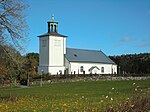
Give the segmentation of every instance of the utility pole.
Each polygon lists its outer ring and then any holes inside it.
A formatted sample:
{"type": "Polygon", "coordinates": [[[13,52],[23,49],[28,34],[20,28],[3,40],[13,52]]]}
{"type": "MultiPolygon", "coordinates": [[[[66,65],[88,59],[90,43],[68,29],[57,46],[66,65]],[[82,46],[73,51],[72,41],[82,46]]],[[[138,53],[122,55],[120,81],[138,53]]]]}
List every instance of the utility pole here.
{"type": "Polygon", "coordinates": [[[29,73],[27,71],[27,85],[29,88],[30,83],[29,85],[30,82],[29,81],[29,73]]]}
{"type": "Polygon", "coordinates": [[[40,87],[42,87],[42,82],[43,84],[42,80],[43,70],[41,70],[41,76],[40,83],[40,87]]]}

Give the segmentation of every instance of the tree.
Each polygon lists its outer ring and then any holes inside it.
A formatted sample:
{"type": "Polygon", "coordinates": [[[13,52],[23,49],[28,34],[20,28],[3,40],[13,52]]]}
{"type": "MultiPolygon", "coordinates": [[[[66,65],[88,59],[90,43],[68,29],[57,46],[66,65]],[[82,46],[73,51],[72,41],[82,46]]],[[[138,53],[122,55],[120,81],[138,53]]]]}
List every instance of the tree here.
{"type": "Polygon", "coordinates": [[[5,49],[5,51],[2,49],[0,49],[0,72],[1,70],[0,74],[0,78],[1,82],[6,81],[8,82],[9,80],[10,83],[17,79],[17,77],[22,71],[23,62],[25,61],[24,57],[22,57],[18,51],[14,48],[11,46],[6,45],[2,47],[6,48],[5,49]],[[4,53],[6,52],[9,54],[4,53]]]}
{"type": "Polygon", "coordinates": [[[38,63],[39,61],[39,53],[35,53],[34,52],[26,54],[26,56],[25,57],[29,59],[32,58],[36,60],[38,63]]]}
{"type": "Polygon", "coordinates": [[[0,0],[0,42],[1,48],[3,43],[13,43],[14,46],[19,49],[19,50],[23,48],[21,43],[25,40],[26,40],[26,36],[27,32],[26,33],[27,29],[26,31],[27,26],[25,22],[25,16],[23,12],[27,7],[27,5],[23,4],[23,0],[0,0]]]}
{"type": "Polygon", "coordinates": [[[26,70],[32,79],[34,77],[37,75],[37,71],[39,62],[38,63],[39,59],[39,54],[37,53],[28,53],[28,55],[27,53],[25,57],[26,59],[26,64],[25,62],[26,68],[26,70]]]}
{"type": "Polygon", "coordinates": [[[28,6],[24,4],[23,0],[0,0],[0,52],[0,59],[1,61],[0,66],[2,79],[4,75],[5,77],[3,78],[7,78],[6,77],[12,82],[13,75],[16,75],[20,69],[22,64],[20,60],[21,55],[20,54],[18,51],[19,49],[19,51],[23,50],[24,41],[28,38],[26,38],[27,30],[27,24],[26,26],[24,11],[28,6]]]}
{"type": "Polygon", "coordinates": [[[121,73],[141,74],[149,74],[150,72],[150,68],[149,70],[150,66],[150,53],[145,53],[141,54],[132,54],[117,56],[110,56],[110,57],[120,68],[121,73]]]}

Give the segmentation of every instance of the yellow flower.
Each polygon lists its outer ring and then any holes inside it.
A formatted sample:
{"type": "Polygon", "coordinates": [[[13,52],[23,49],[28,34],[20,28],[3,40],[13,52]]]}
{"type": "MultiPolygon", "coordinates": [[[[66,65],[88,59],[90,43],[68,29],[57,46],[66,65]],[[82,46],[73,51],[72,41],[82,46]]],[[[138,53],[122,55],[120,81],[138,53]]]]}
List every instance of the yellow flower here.
{"type": "Polygon", "coordinates": [[[64,107],[68,106],[66,105],[68,104],[63,104],[64,107]]]}
{"type": "Polygon", "coordinates": [[[110,99],[113,100],[113,98],[110,99]]]}
{"type": "Polygon", "coordinates": [[[38,112],[35,110],[31,111],[34,112],[38,112]]]}

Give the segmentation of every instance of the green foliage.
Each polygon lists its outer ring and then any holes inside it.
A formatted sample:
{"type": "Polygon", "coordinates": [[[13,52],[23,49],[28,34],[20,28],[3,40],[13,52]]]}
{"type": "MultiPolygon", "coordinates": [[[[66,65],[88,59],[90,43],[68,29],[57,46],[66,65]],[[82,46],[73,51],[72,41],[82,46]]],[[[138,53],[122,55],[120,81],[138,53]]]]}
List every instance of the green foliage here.
{"type": "Polygon", "coordinates": [[[10,84],[15,81],[17,80],[18,82],[23,79],[27,79],[29,75],[30,80],[31,79],[37,75],[38,60],[39,56],[38,53],[29,53],[25,56],[24,57],[22,56],[21,55],[16,49],[11,46],[5,45],[0,45],[0,72],[1,70],[0,75],[0,84],[6,84],[4,83],[10,84]]]}
{"type": "Polygon", "coordinates": [[[150,66],[150,53],[144,53],[142,54],[131,54],[127,55],[115,56],[110,56],[110,57],[120,68],[120,72],[122,73],[141,74],[150,74],[150,68],[149,70],[150,66]]]}
{"type": "Polygon", "coordinates": [[[16,78],[19,73],[19,72],[21,69],[22,61],[22,57],[18,51],[16,49],[9,45],[10,46],[6,45],[3,45],[5,46],[0,45],[0,52],[1,50],[0,59],[0,68],[2,72],[0,72],[0,79],[2,84],[5,80],[6,81],[12,82],[14,78],[16,78]]]}
{"type": "Polygon", "coordinates": [[[39,61],[39,53],[35,53],[34,52],[26,54],[26,56],[25,57],[29,59],[32,58],[30,59],[35,59],[38,63],[39,61]]]}
{"type": "Polygon", "coordinates": [[[25,59],[26,57],[26,62],[24,66],[25,68],[25,69],[29,75],[29,76],[31,79],[36,76],[37,76],[37,71],[38,73],[37,69],[38,71],[39,59],[39,54],[37,53],[28,53],[27,55],[26,53],[25,59]]]}

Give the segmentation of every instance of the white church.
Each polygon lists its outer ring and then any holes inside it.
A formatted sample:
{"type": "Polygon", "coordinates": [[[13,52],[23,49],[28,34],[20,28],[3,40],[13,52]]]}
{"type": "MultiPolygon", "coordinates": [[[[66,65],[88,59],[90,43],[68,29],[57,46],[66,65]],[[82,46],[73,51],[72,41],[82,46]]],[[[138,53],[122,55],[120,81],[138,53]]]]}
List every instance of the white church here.
{"type": "Polygon", "coordinates": [[[52,75],[61,74],[106,74],[117,74],[117,65],[108,57],[101,51],[97,50],[89,50],[83,49],[67,48],[66,46],[66,42],[67,36],[63,35],[58,33],[58,22],[54,20],[54,16],[52,16],[52,20],[48,22],[48,32],[45,34],[38,36],[39,38],[39,62],[38,73],[40,74],[44,73],[48,73],[52,75]]]}

